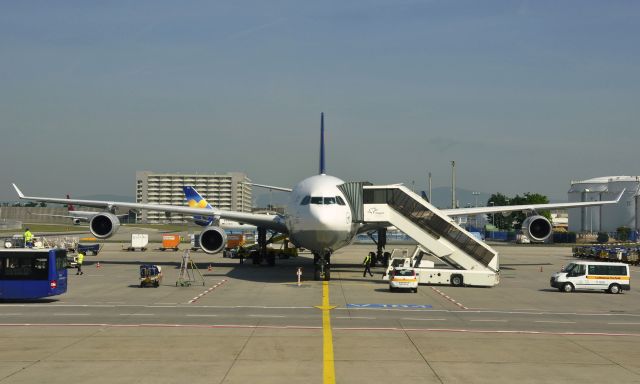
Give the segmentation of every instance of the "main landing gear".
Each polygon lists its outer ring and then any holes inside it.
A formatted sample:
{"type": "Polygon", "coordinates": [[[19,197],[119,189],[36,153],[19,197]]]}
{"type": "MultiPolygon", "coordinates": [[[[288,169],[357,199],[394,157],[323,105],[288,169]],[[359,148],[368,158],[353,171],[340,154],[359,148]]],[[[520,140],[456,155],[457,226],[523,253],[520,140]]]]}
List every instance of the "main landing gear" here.
{"type": "Polygon", "coordinates": [[[267,244],[270,243],[274,236],[273,234],[270,239],[267,239],[267,230],[264,228],[258,227],[257,231],[258,233],[258,251],[253,254],[252,260],[253,264],[261,264],[262,260],[266,258],[267,265],[271,266],[275,266],[275,254],[272,252],[267,252],[267,244]]]}
{"type": "Polygon", "coordinates": [[[330,281],[330,262],[331,252],[318,253],[314,252],[314,281],[330,281]]]}
{"type": "Polygon", "coordinates": [[[386,267],[388,266],[390,255],[388,252],[384,252],[387,240],[387,227],[378,228],[377,233],[377,241],[372,235],[372,233],[367,233],[368,235],[377,246],[377,250],[373,259],[372,257],[372,266],[374,266],[378,263],[386,267]]]}

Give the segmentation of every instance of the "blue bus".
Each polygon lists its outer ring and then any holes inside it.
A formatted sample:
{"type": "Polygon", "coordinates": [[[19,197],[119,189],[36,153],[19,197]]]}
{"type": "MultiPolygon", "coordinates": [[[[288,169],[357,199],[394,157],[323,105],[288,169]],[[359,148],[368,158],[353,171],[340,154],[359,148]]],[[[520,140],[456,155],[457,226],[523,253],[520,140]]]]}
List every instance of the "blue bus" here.
{"type": "Polygon", "coordinates": [[[0,249],[0,300],[13,299],[34,299],[63,294],[67,289],[67,251],[62,249],[36,249],[30,248],[14,249],[0,249]]]}

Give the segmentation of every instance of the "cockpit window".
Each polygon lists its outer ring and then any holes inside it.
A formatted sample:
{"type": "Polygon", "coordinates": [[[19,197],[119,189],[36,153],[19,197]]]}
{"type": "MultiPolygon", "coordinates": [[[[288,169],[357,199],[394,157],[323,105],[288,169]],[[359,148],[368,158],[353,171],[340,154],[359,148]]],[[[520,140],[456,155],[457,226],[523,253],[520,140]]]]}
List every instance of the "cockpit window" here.
{"type": "Polygon", "coordinates": [[[339,196],[336,196],[337,203],[340,205],[346,205],[345,201],[339,196]]]}
{"type": "Polygon", "coordinates": [[[332,205],[336,204],[336,201],[335,197],[324,197],[324,204],[327,205],[332,205]]]}
{"type": "Polygon", "coordinates": [[[310,201],[312,205],[313,204],[322,205],[323,203],[323,198],[321,197],[311,197],[310,201]]]}
{"type": "Polygon", "coordinates": [[[310,200],[310,196],[305,196],[302,200],[300,204],[301,205],[308,205],[310,200]]]}

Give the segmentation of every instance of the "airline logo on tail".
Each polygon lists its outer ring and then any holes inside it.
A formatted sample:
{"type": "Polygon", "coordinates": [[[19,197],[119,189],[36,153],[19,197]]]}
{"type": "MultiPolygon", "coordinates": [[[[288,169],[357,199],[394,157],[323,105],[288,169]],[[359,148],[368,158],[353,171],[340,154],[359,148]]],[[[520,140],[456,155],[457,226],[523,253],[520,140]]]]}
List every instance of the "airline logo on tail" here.
{"type": "MultiPolygon", "coordinates": [[[[214,209],[193,187],[189,186],[184,186],[183,191],[189,207],[196,208],[203,208],[214,209]]],[[[197,225],[204,226],[209,226],[213,222],[214,218],[213,216],[193,216],[194,221],[197,225]]]]}
{"type": "MultiPolygon", "coordinates": [[[[73,204],[68,204],[67,207],[69,212],[75,211],[75,208],[73,204]]],[[[70,195],[68,193],[66,196],[67,199],[70,199],[70,195]]]]}

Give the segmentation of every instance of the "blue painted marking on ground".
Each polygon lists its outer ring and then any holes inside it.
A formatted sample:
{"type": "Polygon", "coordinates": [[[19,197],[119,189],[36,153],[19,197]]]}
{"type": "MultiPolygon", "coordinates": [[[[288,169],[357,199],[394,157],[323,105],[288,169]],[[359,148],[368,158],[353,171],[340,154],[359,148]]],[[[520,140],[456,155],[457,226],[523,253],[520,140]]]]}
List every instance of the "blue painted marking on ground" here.
{"type": "Polygon", "coordinates": [[[346,308],[375,308],[398,309],[431,309],[433,305],[419,304],[354,304],[348,303],[346,308]]]}

